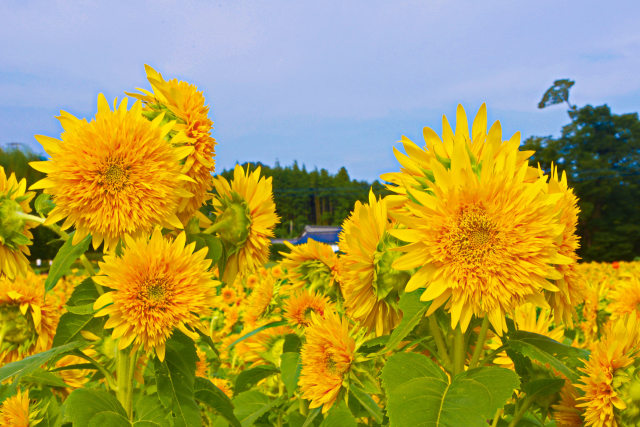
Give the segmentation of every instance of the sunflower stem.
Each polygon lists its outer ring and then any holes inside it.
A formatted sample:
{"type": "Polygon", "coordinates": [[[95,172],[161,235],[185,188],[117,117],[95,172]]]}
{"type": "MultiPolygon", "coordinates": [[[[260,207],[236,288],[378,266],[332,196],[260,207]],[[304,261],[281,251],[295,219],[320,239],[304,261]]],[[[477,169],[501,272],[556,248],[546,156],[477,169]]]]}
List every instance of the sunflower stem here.
{"type": "Polygon", "coordinates": [[[454,376],[464,371],[464,365],[466,352],[465,341],[465,335],[462,331],[460,325],[458,324],[454,332],[454,351],[453,372],[454,376]]]}
{"type": "Polygon", "coordinates": [[[218,222],[216,222],[206,229],[203,233],[206,234],[212,234],[217,231],[225,227],[227,227],[232,226],[234,222],[234,218],[232,217],[227,217],[227,218],[218,222]]]}
{"type": "Polygon", "coordinates": [[[432,316],[428,316],[429,326],[430,331],[435,340],[439,355],[444,367],[448,370],[452,365],[442,333],[434,315],[430,315],[432,316]]]}
{"type": "Polygon", "coordinates": [[[131,391],[132,387],[132,383],[130,353],[126,350],[119,350],[117,356],[117,365],[116,369],[117,381],[117,388],[116,392],[117,398],[126,412],[129,420],[132,420],[132,395],[131,391]]]}
{"type": "Polygon", "coordinates": [[[18,210],[14,213],[17,217],[25,220],[26,221],[30,221],[35,222],[39,224],[43,224],[45,221],[45,219],[41,217],[33,215],[28,214],[18,210]]]}
{"type": "Polygon", "coordinates": [[[499,408],[494,416],[491,426],[492,427],[497,427],[498,423],[502,416],[504,408],[499,408]]]}
{"type": "Polygon", "coordinates": [[[484,345],[489,325],[489,321],[487,315],[483,319],[482,325],[477,339],[475,345],[474,353],[473,353],[471,361],[469,365],[469,369],[475,368],[479,364],[480,357],[483,351],[484,345]]]}
{"type": "Polygon", "coordinates": [[[533,396],[527,396],[522,402],[522,403],[517,412],[509,424],[508,427],[516,427],[518,423],[522,418],[534,401],[533,396]]]}

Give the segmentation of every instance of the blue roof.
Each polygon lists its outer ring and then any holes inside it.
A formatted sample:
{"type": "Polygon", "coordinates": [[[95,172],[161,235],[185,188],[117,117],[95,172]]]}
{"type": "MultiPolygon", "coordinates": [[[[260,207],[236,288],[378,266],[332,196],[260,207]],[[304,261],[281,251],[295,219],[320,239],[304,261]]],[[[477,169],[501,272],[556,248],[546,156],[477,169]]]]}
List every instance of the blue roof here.
{"type": "Polygon", "coordinates": [[[339,241],[339,235],[342,230],[341,227],[333,226],[312,226],[306,225],[303,232],[298,238],[290,239],[283,239],[295,245],[307,243],[309,239],[315,240],[315,241],[328,244],[337,244],[339,241]]]}

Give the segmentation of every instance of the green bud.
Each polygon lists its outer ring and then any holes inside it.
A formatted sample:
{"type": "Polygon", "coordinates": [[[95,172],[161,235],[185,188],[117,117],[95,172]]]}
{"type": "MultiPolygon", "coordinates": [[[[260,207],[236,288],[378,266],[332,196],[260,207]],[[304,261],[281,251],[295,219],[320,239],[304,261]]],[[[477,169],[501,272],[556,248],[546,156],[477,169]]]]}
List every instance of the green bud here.
{"type": "Polygon", "coordinates": [[[409,271],[405,271],[397,270],[392,267],[393,262],[401,256],[402,252],[390,250],[399,246],[399,242],[392,236],[388,233],[385,234],[378,244],[374,256],[374,278],[373,283],[375,287],[378,300],[384,299],[391,305],[396,306],[400,296],[404,291],[404,289],[411,276],[409,271]]]}
{"type": "Polygon", "coordinates": [[[0,197],[0,243],[14,250],[23,245],[27,245],[32,242],[25,236],[22,233],[25,223],[24,218],[20,215],[25,213],[23,213],[21,205],[14,200],[6,197],[0,197]]]}
{"type": "Polygon", "coordinates": [[[0,325],[2,325],[0,331],[0,351],[25,351],[35,344],[38,337],[32,318],[24,315],[20,312],[19,305],[15,304],[4,304],[0,306],[0,325]]]}

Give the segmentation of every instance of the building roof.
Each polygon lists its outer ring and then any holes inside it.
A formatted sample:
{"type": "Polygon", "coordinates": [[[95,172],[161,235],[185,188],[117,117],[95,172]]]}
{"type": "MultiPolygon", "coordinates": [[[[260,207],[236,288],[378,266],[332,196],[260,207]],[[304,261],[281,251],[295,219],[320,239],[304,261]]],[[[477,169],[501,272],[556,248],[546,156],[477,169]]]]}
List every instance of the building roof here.
{"type": "Polygon", "coordinates": [[[283,243],[287,241],[294,245],[307,243],[309,239],[312,239],[319,242],[330,244],[337,244],[339,241],[339,234],[341,231],[341,227],[335,226],[306,225],[302,233],[299,237],[290,239],[272,239],[271,243],[283,243]]]}

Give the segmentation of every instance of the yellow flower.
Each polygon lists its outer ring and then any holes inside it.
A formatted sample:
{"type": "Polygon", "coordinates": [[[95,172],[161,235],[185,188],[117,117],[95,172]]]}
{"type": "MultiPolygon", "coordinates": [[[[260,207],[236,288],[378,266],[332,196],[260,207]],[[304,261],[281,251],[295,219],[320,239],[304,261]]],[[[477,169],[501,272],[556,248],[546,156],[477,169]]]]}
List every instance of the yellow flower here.
{"type": "Polygon", "coordinates": [[[320,318],[324,318],[325,311],[335,311],[335,309],[331,304],[328,297],[307,291],[308,290],[302,290],[290,296],[285,304],[284,311],[284,316],[292,325],[300,327],[306,327],[310,325],[311,321],[311,314],[313,313],[320,318]]]}
{"type": "Polygon", "coordinates": [[[26,180],[24,179],[18,182],[14,173],[7,178],[4,168],[0,166],[0,277],[5,275],[12,279],[18,275],[27,275],[29,263],[25,256],[30,254],[28,246],[33,236],[29,230],[38,223],[29,220],[28,214],[31,210],[29,203],[34,196],[33,192],[26,192],[26,180]]]}
{"type": "MultiPolygon", "coordinates": [[[[81,387],[89,381],[89,376],[93,371],[86,369],[64,369],[57,372],[65,383],[66,383],[70,390],[81,387]]],[[[78,356],[72,355],[65,355],[56,362],[56,368],[60,368],[73,365],[82,364],[87,364],[86,360],[78,356]]]]}
{"type": "Polygon", "coordinates": [[[211,190],[211,176],[215,169],[214,152],[216,141],[210,135],[213,128],[213,124],[208,115],[209,107],[205,105],[205,100],[202,92],[195,86],[186,82],[173,79],[168,81],[163,79],[162,75],[149,66],[145,65],[148,80],[152,87],[153,93],[139,88],[144,94],[126,93],[143,101],[145,105],[143,114],[148,118],[152,119],[161,114],[165,114],[165,120],[175,120],[173,127],[174,132],[183,132],[187,137],[186,144],[194,149],[185,159],[182,171],[193,180],[184,182],[184,187],[191,196],[182,199],[178,208],[178,215],[184,223],[200,208],[207,196],[207,191],[211,190]]]}
{"type": "Polygon", "coordinates": [[[208,378],[209,372],[209,362],[208,364],[206,353],[199,348],[196,348],[196,352],[198,357],[198,361],[196,363],[196,371],[195,375],[199,377],[208,378]]]}
{"type": "Polygon", "coordinates": [[[558,427],[580,427],[584,425],[584,421],[581,415],[582,411],[577,408],[578,401],[577,400],[579,396],[577,390],[570,381],[566,380],[564,385],[560,392],[560,400],[552,406],[553,411],[552,416],[558,427]]]}
{"type": "Polygon", "coordinates": [[[552,165],[548,186],[548,193],[554,195],[559,193],[561,197],[557,203],[556,208],[561,214],[560,222],[565,226],[561,240],[558,245],[558,253],[570,259],[572,263],[555,266],[561,276],[555,283],[559,290],[555,292],[545,291],[545,295],[550,305],[555,311],[555,318],[572,326],[575,313],[575,307],[584,301],[584,287],[581,278],[576,269],[578,256],[576,252],[579,247],[579,239],[576,232],[579,210],[577,203],[577,198],[574,194],[572,189],[568,187],[566,172],[560,177],[557,166],[552,165]]]}
{"type": "Polygon", "coordinates": [[[173,148],[172,143],[180,142],[176,135],[169,143],[165,140],[172,128],[171,123],[162,125],[162,115],[150,122],[141,115],[142,107],[140,102],[136,102],[131,110],[127,109],[126,97],[113,112],[101,93],[98,98],[98,111],[94,120],[87,122],[64,112],[59,118],[64,130],[60,140],[41,135],[35,136],[50,156],[50,160],[30,163],[35,169],[47,173],[47,177],[32,185],[31,189],[45,189],[45,193],[52,194],[56,206],[50,213],[46,223],[54,223],[65,218],[62,229],[75,225],[74,245],[91,233],[95,249],[104,240],[106,250],[114,248],[118,241],[128,235],[136,238],[148,234],[155,225],[183,228],[175,213],[180,198],[188,196],[180,183],[191,178],[180,173],[180,160],[194,149],[190,147],[173,148]]]}
{"type": "Polygon", "coordinates": [[[272,178],[260,177],[261,170],[260,166],[252,172],[244,171],[240,165],[235,166],[233,180],[229,183],[223,176],[218,176],[213,179],[213,184],[217,193],[213,198],[212,202],[217,218],[211,229],[216,231],[223,242],[226,253],[230,255],[222,279],[227,283],[232,283],[238,272],[250,273],[258,269],[268,260],[269,254],[270,238],[274,236],[273,230],[279,221],[275,211],[272,189],[272,178]]]}
{"type": "Polygon", "coordinates": [[[608,325],[602,340],[594,345],[588,361],[581,370],[584,374],[576,386],[584,392],[584,396],[577,398],[581,403],[576,406],[584,408],[583,416],[587,426],[610,427],[637,425],[640,421],[640,406],[638,397],[640,393],[640,380],[637,363],[640,350],[640,319],[637,313],[631,313],[608,325]]]}
{"type": "Polygon", "coordinates": [[[515,137],[503,144],[498,124],[486,135],[474,126],[474,140],[470,139],[464,110],[459,106],[456,134],[444,132],[444,143],[432,132],[427,146],[439,147],[424,155],[428,179],[421,182],[423,189],[410,186],[397,191],[401,194],[407,193],[403,212],[396,218],[408,228],[390,230],[391,235],[410,244],[400,248],[406,253],[394,262],[393,267],[400,270],[419,268],[407,284],[406,292],[425,287],[421,300],[432,301],[428,315],[444,304],[451,314],[452,328],[459,324],[466,331],[472,316],[487,317],[499,334],[506,330],[505,314],[527,301],[546,306],[542,290],[554,292],[559,289],[546,279],[559,279],[560,275],[554,267],[558,264],[569,264],[575,261],[558,253],[556,241],[562,237],[565,227],[560,221],[556,205],[559,196],[547,194],[545,177],[529,177],[530,168],[518,150],[519,138],[515,137]],[[437,157],[438,149],[447,151],[449,158],[437,157]],[[482,150],[476,150],[476,145],[482,145],[482,150]]]}
{"type": "Polygon", "coordinates": [[[356,342],[349,329],[348,321],[331,312],[326,312],[324,318],[316,318],[311,325],[305,330],[306,342],[302,345],[301,353],[302,371],[298,382],[303,398],[310,400],[310,408],[322,407],[322,412],[326,413],[335,402],[341,389],[345,378],[348,373],[355,358],[356,342]]]}
{"type": "Polygon", "coordinates": [[[368,205],[357,202],[351,215],[342,225],[343,230],[340,236],[341,264],[342,291],[345,301],[347,315],[378,335],[388,334],[401,320],[402,314],[398,306],[398,301],[410,277],[409,273],[392,268],[392,264],[402,253],[392,250],[398,246],[398,241],[388,233],[394,226],[388,218],[386,199],[377,200],[371,191],[368,205]]]}
{"type": "Polygon", "coordinates": [[[39,412],[30,408],[29,391],[22,393],[19,389],[16,395],[8,398],[0,405],[0,425],[4,427],[27,427],[34,426],[40,421],[35,419],[39,412]]]}
{"type": "Polygon", "coordinates": [[[144,238],[135,240],[129,237],[125,237],[126,247],[121,257],[107,255],[100,265],[101,275],[93,277],[96,282],[114,290],[104,294],[97,299],[93,307],[99,311],[96,316],[110,315],[105,328],[113,328],[112,337],[119,340],[118,348],[122,350],[134,342],[136,347],[141,345],[148,352],[154,349],[159,359],[164,361],[165,343],[175,328],[192,337],[198,336],[186,327],[199,327],[199,316],[208,314],[216,296],[214,287],[218,284],[211,279],[208,271],[211,261],[205,258],[207,252],[206,247],[194,253],[195,242],[185,246],[186,236],[181,232],[172,242],[162,236],[160,230],[156,229],[150,239],[144,238]]]}
{"type": "Polygon", "coordinates": [[[0,278],[0,365],[20,360],[30,355],[47,350],[51,347],[60,316],[59,305],[56,296],[50,293],[45,300],[44,285],[41,277],[29,272],[26,277],[21,277],[11,281],[6,277],[0,278]]]}
{"type": "Polygon", "coordinates": [[[615,286],[607,293],[607,298],[611,301],[606,309],[611,313],[612,320],[618,318],[628,313],[636,312],[640,312],[640,278],[635,275],[629,274],[622,277],[621,280],[616,281],[615,286]]]}
{"type": "Polygon", "coordinates": [[[212,383],[226,395],[229,399],[233,399],[233,393],[230,381],[226,379],[215,377],[211,378],[209,378],[212,383]]]}
{"type": "Polygon", "coordinates": [[[272,276],[268,276],[260,280],[247,299],[246,303],[244,319],[248,324],[254,324],[257,320],[268,312],[268,309],[274,297],[274,293],[276,292],[276,281],[272,276]]]}
{"type": "Polygon", "coordinates": [[[289,254],[282,252],[283,258],[280,265],[287,271],[286,276],[291,283],[292,287],[296,289],[305,288],[315,291],[319,291],[324,294],[335,298],[338,292],[337,287],[337,281],[339,284],[339,262],[337,256],[329,245],[309,239],[307,243],[296,245],[295,246],[285,240],[285,243],[290,250],[289,254]]]}

